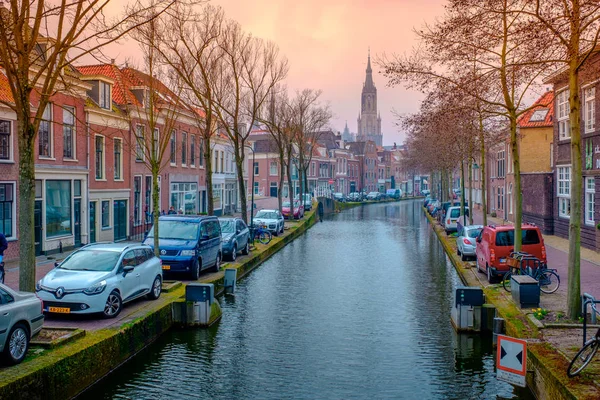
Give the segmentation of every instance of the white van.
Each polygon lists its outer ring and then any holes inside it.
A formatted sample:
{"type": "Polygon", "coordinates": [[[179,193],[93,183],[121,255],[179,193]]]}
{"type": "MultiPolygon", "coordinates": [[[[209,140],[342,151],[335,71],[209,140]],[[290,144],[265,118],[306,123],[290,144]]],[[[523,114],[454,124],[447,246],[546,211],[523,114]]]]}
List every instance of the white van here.
{"type": "MultiPolygon", "coordinates": [[[[459,206],[448,207],[443,223],[446,234],[457,231],[457,221],[462,218],[461,213],[461,207],[459,206]]],[[[469,208],[465,206],[465,215],[467,219],[469,215],[469,208]]]]}

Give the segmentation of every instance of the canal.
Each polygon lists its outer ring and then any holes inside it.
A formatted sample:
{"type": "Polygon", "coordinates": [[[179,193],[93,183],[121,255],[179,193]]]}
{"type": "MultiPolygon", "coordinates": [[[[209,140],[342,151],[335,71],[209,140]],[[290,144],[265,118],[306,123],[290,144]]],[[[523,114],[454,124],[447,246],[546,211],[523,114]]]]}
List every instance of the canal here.
{"type": "Polygon", "coordinates": [[[224,315],[220,323],[208,330],[172,330],[133,359],[79,397],[86,399],[446,399],[534,399],[530,392],[496,380],[491,338],[455,333],[450,323],[453,289],[461,281],[421,212],[419,201],[362,206],[332,216],[283,249],[238,285],[236,295],[220,299],[224,315]]]}

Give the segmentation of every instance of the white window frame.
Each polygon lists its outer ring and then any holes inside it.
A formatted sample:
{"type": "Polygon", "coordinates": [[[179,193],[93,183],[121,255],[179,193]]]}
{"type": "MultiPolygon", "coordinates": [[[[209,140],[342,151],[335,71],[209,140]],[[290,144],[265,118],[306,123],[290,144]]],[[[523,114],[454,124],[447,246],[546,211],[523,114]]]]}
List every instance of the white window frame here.
{"type": "Polygon", "coordinates": [[[100,222],[101,230],[108,230],[112,228],[111,222],[112,220],[111,210],[112,208],[112,202],[109,198],[108,200],[101,200],[100,203],[100,222]],[[108,225],[105,226],[103,216],[104,216],[103,211],[103,205],[105,202],[108,203],[108,225]]]}
{"type": "Polygon", "coordinates": [[[563,166],[557,166],[557,187],[558,207],[559,217],[566,218],[570,218],[570,196],[571,174],[571,165],[565,165],[563,166]]]}
{"type": "Polygon", "coordinates": [[[119,166],[118,164],[119,170],[119,176],[116,175],[117,170],[115,167],[114,174],[113,174],[115,182],[116,181],[122,181],[124,180],[123,175],[123,140],[120,138],[113,138],[113,161],[114,167],[118,166],[117,165],[115,161],[116,156],[117,152],[116,151],[117,147],[116,145],[118,142],[120,151],[119,152],[119,166]]]}
{"type": "Polygon", "coordinates": [[[253,164],[253,170],[254,176],[259,176],[260,170],[259,163],[258,161],[254,161],[253,164]]]}
{"type": "Polygon", "coordinates": [[[158,155],[160,150],[159,148],[160,146],[160,132],[159,128],[154,128],[153,134],[152,137],[154,149],[153,155],[154,159],[154,161],[158,161],[159,157],[158,155]]]}
{"type": "Polygon", "coordinates": [[[170,149],[170,156],[169,154],[170,161],[170,165],[172,166],[176,166],[177,154],[177,146],[176,131],[174,128],[171,133],[169,149],[170,149]]]}
{"type": "Polygon", "coordinates": [[[585,177],[585,184],[584,188],[585,196],[585,211],[584,216],[586,225],[595,226],[595,220],[594,218],[595,214],[595,177],[585,177]]]}
{"type": "Polygon", "coordinates": [[[17,181],[4,180],[0,180],[0,184],[12,184],[12,205],[11,209],[12,215],[12,236],[6,236],[7,241],[12,241],[17,240],[17,201],[17,181]]]}
{"type": "Polygon", "coordinates": [[[569,100],[569,89],[565,89],[557,93],[557,115],[559,135],[559,140],[565,140],[570,139],[571,135],[570,128],[569,111],[570,113],[569,100]]]}
{"type": "Polygon", "coordinates": [[[2,159],[0,159],[0,163],[14,163],[14,158],[13,127],[15,125],[12,120],[4,119],[0,119],[0,123],[7,123],[8,125],[8,135],[4,134],[2,135],[7,136],[8,144],[8,158],[2,159]]]}
{"type": "Polygon", "coordinates": [[[277,176],[278,174],[278,168],[277,161],[270,161],[270,176],[277,176]]]}
{"type": "Polygon", "coordinates": [[[181,132],[181,166],[183,167],[187,166],[188,158],[187,150],[188,142],[188,136],[187,132],[181,132]]]}
{"type": "Polygon", "coordinates": [[[591,86],[583,89],[584,94],[584,116],[583,120],[585,128],[585,133],[590,133],[595,131],[595,86],[591,86]]]}
{"type": "Polygon", "coordinates": [[[134,183],[132,189],[132,200],[134,208],[134,212],[133,216],[134,220],[134,226],[140,226],[145,219],[144,217],[143,204],[143,195],[144,197],[143,184],[144,180],[142,175],[134,175],[134,183]],[[135,210],[136,203],[135,194],[135,180],[139,178],[139,196],[137,200],[138,210],[137,220],[136,221],[135,210]]]}
{"type": "Polygon", "coordinates": [[[143,162],[145,159],[145,145],[144,147],[145,139],[145,126],[141,124],[136,124],[135,133],[134,131],[136,143],[135,148],[135,162],[143,162]],[[139,134],[141,130],[141,135],[139,134]]]}
{"type": "Polygon", "coordinates": [[[65,106],[63,109],[63,159],[71,161],[77,161],[76,142],[76,111],[75,107],[71,107],[65,106]],[[64,157],[64,145],[65,131],[67,128],[71,128],[71,157],[64,157]],[[67,113],[71,114],[73,119],[72,124],[66,125],[65,121],[67,113]]]}
{"type": "Polygon", "coordinates": [[[99,105],[102,109],[111,110],[112,108],[112,85],[106,82],[99,81],[99,105]],[[108,91],[108,96],[106,95],[106,91],[108,91]]]}
{"type": "MultiPolygon", "coordinates": [[[[47,122],[48,124],[48,155],[38,154],[41,159],[54,159],[54,146],[53,123],[53,103],[48,102],[42,116],[42,120],[40,123],[40,129],[42,123],[47,122]],[[48,115],[45,113],[48,112],[48,115]]],[[[38,128],[38,146],[39,142],[41,136],[38,128]]],[[[37,152],[39,153],[39,147],[37,152]]]]}
{"type": "Polygon", "coordinates": [[[196,143],[196,136],[194,135],[190,135],[190,152],[189,156],[190,160],[190,165],[191,167],[195,167],[196,161],[196,147],[195,149],[196,143]]]}
{"type": "Polygon", "coordinates": [[[95,181],[106,181],[106,138],[102,135],[96,134],[94,138],[94,152],[95,174],[95,181]],[[98,169],[98,162],[97,158],[98,150],[98,139],[102,139],[102,155],[101,160],[102,166],[100,171],[98,169]],[[99,173],[100,172],[100,176],[99,173]]]}

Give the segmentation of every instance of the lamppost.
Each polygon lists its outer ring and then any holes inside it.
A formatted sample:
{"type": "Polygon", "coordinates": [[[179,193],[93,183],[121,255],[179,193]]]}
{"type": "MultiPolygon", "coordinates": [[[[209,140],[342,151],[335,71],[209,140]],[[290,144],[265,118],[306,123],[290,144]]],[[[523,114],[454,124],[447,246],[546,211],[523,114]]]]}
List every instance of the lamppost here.
{"type": "Polygon", "coordinates": [[[254,171],[255,159],[255,152],[252,146],[246,145],[245,148],[247,148],[252,151],[252,167],[251,171],[252,177],[251,182],[252,180],[251,187],[251,211],[250,226],[249,230],[250,230],[251,241],[252,245],[254,241],[254,227],[253,223],[254,209],[254,189],[255,175],[254,171]]]}

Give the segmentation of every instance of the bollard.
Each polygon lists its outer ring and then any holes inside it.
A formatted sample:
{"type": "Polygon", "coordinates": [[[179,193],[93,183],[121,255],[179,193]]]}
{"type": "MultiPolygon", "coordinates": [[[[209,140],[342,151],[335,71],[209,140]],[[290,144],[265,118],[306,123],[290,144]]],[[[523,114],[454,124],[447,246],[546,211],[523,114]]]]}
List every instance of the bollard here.
{"type": "Polygon", "coordinates": [[[504,329],[504,320],[503,318],[495,317],[493,323],[493,345],[496,346],[497,344],[497,337],[498,335],[503,333],[504,329]]]}
{"type": "Polygon", "coordinates": [[[235,293],[236,285],[236,281],[237,269],[232,268],[228,268],[225,270],[224,279],[224,290],[226,294],[233,294],[235,293]]]}

